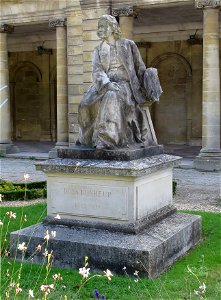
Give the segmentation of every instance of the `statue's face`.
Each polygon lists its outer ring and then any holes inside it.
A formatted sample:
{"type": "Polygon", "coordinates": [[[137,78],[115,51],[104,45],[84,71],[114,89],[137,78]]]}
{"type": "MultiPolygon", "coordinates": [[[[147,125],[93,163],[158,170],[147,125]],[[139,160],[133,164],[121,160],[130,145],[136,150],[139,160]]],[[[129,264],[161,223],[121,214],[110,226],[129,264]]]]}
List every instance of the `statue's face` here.
{"type": "Polygon", "coordinates": [[[103,19],[101,19],[100,21],[99,19],[97,33],[98,37],[102,39],[106,39],[111,36],[113,32],[111,27],[108,23],[107,20],[103,19]]]}

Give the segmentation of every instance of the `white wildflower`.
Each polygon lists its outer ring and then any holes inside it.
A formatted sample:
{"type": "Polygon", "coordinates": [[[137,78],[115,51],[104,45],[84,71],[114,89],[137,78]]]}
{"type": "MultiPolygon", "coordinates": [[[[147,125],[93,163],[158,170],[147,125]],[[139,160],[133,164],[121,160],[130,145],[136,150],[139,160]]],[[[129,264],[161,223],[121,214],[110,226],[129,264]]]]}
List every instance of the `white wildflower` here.
{"type": "Polygon", "coordinates": [[[4,225],[3,224],[3,223],[0,219],[0,226],[4,225]]]}
{"type": "Polygon", "coordinates": [[[29,297],[34,298],[34,295],[33,290],[30,289],[29,292],[29,297]]]}
{"type": "Polygon", "coordinates": [[[59,219],[60,221],[61,218],[59,214],[55,214],[57,215],[53,218],[55,219],[59,219]]]}
{"type": "Polygon", "coordinates": [[[82,277],[86,279],[87,277],[88,279],[88,277],[90,273],[89,274],[90,268],[88,268],[82,267],[84,268],[79,268],[79,274],[83,276],[82,277]]]}
{"type": "Polygon", "coordinates": [[[107,280],[111,280],[111,278],[113,275],[109,269],[108,268],[105,272],[104,270],[105,275],[103,275],[109,279],[107,280]]]}
{"type": "Polygon", "coordinates": [[[16,291],[16,295],[22,292],[22,290],[19,286],[19,284],[17,284],[16,291]]]}
{"type": "Polygon", "coordinates": [[[48,230],[47,230],[45,234],[44,239],[48,241],[50,238],[50,236],[48,230]]]}
{"type": "Polygon", "coordinates": [[[52,289],[54,289],[54,284],[49,284],[51,285],[42,285],[40,288],[40,290],[46,294],[47,296],[49,294],[52,289]]]}
{"type": "Polygon", "coordinates": [[[15,283],[13,282],[11,282],[9,286],[10,289],[13,289],[15,287],[15,283]]]}
{"type": "Polygon", "coordinates": [[[62,281],[63,279],[60,274],[60,273],[56,274],[55,274],[52,276],[54,280],[58,280],[62,281]]]}
{"type": "Polygon", "coordinates": [[[10,212],[6,212],[6,215],[10,217],[8,218],[12,218],[16,219],[16,213],[13,213],[11,210],[10,212]]]}
{"type": "Polygon", "coordinates": [[[41,251],[41,245],[39,243],[36,247],[36,251],[39,252],[41,251]]]}
{"type": "Polygon", "coordinates": [[[23,252],[25,252],[27,249],[26,245],[25,247],[25,242],[22,243],[18,245],[18,250],[19,250],[23,252]]]}
{"type": "Polygon", "coordinates": [[[49,250],[45,249],[43,255],[43,256],[47,257],[48,255],[48,251],[49,250]]]}
{"type": "Polygon", "coordinates": [[[200,287],[199,285],[199,289],[201,290],[201,293],[205,293],[206,289],[206,286],[204,282],[203,283],[200,287]]]}
{"type": "Polygon", "coordinates": [[[24,174],[24,180],[27,181],[29,179],[30,175],[28,174],[24,174]]]}
{"type": "Polygon", "coordinates": [[[51,235],[53,239],[54,238],[56,237],[56,231],[51,231],[51,235]]]}

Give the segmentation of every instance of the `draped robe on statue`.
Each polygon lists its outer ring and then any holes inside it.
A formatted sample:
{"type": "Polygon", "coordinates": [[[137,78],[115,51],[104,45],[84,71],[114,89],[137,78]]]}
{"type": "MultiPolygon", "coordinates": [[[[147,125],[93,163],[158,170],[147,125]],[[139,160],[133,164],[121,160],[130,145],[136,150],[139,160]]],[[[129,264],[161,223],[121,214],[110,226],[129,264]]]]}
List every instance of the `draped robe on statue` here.
{"type": "MultiPolygon", "coordinates": [[[[152,145],[156,143],[148,129],[150,128],[148,119],[145,111],[141,109],[139,104],[144,103],[151,92],[148,86],[148,74],[137,47],[133,41],[121,38],[116,41],[116,45],[107,44],[105,41],[95,48],[93,60],[93,83],[88,90],[79,106],[79,143],[83,145],[92,146],[99,148],[111,149],[128,146],[137,143],[141,145],[152,145]],[[117,82],[119,90],[112,90],[108,89],[108,82],[117,82]]],[[[157,92],[155,88],[156,96],[152,95],[152,101],[158,101],[161,93],[161,89],[159,85],[157,92]]]]}

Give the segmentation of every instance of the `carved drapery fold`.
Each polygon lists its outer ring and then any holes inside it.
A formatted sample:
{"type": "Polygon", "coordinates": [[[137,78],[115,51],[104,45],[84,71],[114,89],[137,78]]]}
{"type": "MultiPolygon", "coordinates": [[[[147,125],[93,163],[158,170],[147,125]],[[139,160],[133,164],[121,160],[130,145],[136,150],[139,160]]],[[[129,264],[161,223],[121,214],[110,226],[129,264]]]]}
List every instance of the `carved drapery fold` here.
{"type": "Polygon", "coordinates": [[[0,32],[3,33],[12,33],[14,30],[14,26],[13,25],[5,24],[0,24],[0,32]]]}
{"type": "Polygon", "coordinates": [[[202,0],[200,1],[195,1],[195,7],[198,8],[202,9],[203,8],[214,8],[221,7],[221,0],[202,0]]]}
{"type": "Polygon", "coordinates": [[[56,18],[58,19],[53,19],[49,20],[49,27],[52,28],[58,27],[62,27],[66,26],[66,18],[56,18]]]}

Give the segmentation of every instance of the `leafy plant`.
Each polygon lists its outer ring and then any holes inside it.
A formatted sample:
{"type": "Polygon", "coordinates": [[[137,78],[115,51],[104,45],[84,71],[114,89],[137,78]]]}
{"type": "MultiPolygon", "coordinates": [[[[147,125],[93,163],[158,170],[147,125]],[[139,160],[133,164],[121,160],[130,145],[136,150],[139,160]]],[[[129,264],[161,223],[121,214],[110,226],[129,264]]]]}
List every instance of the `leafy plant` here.
{"type": "Polygon", "coordinates": [[[5,201],[23,200],[32,199],[42,198],[46,198],[47,194],[46,187],[46,182],[34,182],[16,183],[0,180],[0,193],[3,197],[5,201]]]}

